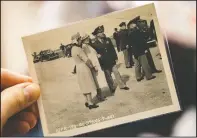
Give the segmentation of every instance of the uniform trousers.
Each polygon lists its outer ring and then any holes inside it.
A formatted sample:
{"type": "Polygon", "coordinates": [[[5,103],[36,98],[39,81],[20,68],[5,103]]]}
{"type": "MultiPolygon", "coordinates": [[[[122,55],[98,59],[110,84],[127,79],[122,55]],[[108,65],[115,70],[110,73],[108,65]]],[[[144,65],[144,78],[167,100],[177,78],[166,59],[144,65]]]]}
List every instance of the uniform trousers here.
{"type": "Polygon", "coordinates": [[[150,66],[152,72],[153,74],[156,70],[157,71],[156,67],[153,60],[151,53],[149,49],[147,49],[147,53],[146,54],[148,62],[148,63],[150,66]]]}
{"type": "Polygon", "coordinates": [[[110,89],[110,90],[114,90],[115,88],[113,79],[111,74],[113,73],[118,84],[119,88],[124,88],[126,86],[122,79],[120,74],[116,65],[115,65],[111,68],[113,69],[105,69],[104,72],[106,79],[107,82],[110,89]]]}
{"type": "Polygon", "coordinates": [[[125,64],[126,67],[130,67],[129,54],[129,53],[128,49],[124,49],[123,51],[125,64]]]}
{"type": "Polygon", "coordinates": [[[128,50],[128,54],[129,52],[128,57],[129,61],[129,65],[132,66],[134,65],[133,56],[133,52],[131,46],[128,50]]]}
{"type": "Polygon", "coordinates": [[[147,80],[148,79],[152,77],[152,72],[150,66],[149,66],[146,54],[144,54],[142,55],[134,58],[135,64],[135,75],[137,80],[142,78],[143,76],[144,74],[147,80]]]}

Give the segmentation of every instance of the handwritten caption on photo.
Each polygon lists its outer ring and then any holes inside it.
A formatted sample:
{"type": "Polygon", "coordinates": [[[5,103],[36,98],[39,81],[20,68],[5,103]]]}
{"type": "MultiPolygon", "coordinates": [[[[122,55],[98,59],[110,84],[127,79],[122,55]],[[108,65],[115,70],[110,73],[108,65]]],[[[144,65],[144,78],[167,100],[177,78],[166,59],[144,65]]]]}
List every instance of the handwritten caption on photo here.
{"type": "Polygon", "coordinates": [[[66,127],[60,127],[56,129],[56,133],[59,132],[65,131],[73,129],[82,127],[94,124],[104,121],[109,120],[115,118],[115,116],[114,115],[110,115],[106,117],[101,117],[97,119],[93,120],[91,120],[77,124],[78,125],[73,125],[66,127]]]}

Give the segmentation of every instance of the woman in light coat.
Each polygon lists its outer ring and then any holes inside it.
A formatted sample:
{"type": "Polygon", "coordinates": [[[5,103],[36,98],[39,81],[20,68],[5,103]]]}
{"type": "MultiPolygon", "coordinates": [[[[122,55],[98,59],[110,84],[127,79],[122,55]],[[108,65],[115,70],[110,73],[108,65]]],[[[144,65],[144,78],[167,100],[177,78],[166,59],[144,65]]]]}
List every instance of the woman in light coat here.
{"type": "Polygon", "coordinates": [[[100,65],[97,57],[97,53],[91,46],[91,40],[89,36],[90,35],[85,34],[81,36],[82,44],[82,48],[89,59],[91,59],[91,60],[97,72],[95,72],[95,70],[91,70],[92,72],[92,76],[93,74],[94,79],[97,89],[97,96],[98,100],[103,101],[105,100],[105,97],[102,96],[101,89],[98,82],[97,78],[98,74],[98,69],[100,65]]]}
{"type": "Polygon", "coordinates": [[[85,106],[89,108],[90,109],[99,107],[94,103],[92,101],[92,93],[95,93],[97,88],[96,84],[94,80],[94,78],[92,74],[92,70],[96,70],[93,65],[91,61],[87,56],[84,51],[78,44],[74,42],[74,46],[72,48],[72,56],[74,60],[76,65],[77,75],[78,83],[81,91],[84,95],[86,100],[85,105],[85,106]]]}

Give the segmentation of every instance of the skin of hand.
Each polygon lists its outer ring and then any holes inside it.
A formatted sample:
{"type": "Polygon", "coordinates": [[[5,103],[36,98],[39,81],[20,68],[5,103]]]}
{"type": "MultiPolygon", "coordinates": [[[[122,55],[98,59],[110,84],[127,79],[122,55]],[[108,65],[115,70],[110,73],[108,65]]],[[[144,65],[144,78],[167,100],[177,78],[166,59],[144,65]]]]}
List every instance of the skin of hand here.
{"type": "Polygon", "coordinates": [[[37,106],[35,102],[39,98],[40,94],[40,89],[38,85],[32,82],[32,79],[29,77],[14,73],[8,70],[4,69],[1,68],[1,136],[12,136],[18,134],[24,134],[26,133],[36,125],[38,118],[38,111],[37,106]]]}

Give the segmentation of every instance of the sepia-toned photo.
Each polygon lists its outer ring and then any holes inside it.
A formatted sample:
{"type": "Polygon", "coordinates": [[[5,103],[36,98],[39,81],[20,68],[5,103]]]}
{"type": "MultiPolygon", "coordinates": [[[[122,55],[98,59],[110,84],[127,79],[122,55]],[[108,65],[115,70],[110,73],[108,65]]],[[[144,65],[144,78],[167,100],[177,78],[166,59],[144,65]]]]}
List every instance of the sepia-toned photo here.
{"type": "Polygon", "coordinates": [[[173,72],[170,67],[170,63],[165,44],[166,41],[160,28],[154,5],[155,4],[150,4],[140,7],[111,13],[92,19],[88,19],[70,24],[63,27],[28,36],[22,38],[29,65],[30,74],[36,82],[40,85],[41,91],[41,96],[38,102],[39,110],[43,131],[45,136],[73,136],[114,126],[168,113],[180,110],[178,98],[173,78],[173,72]]]}

